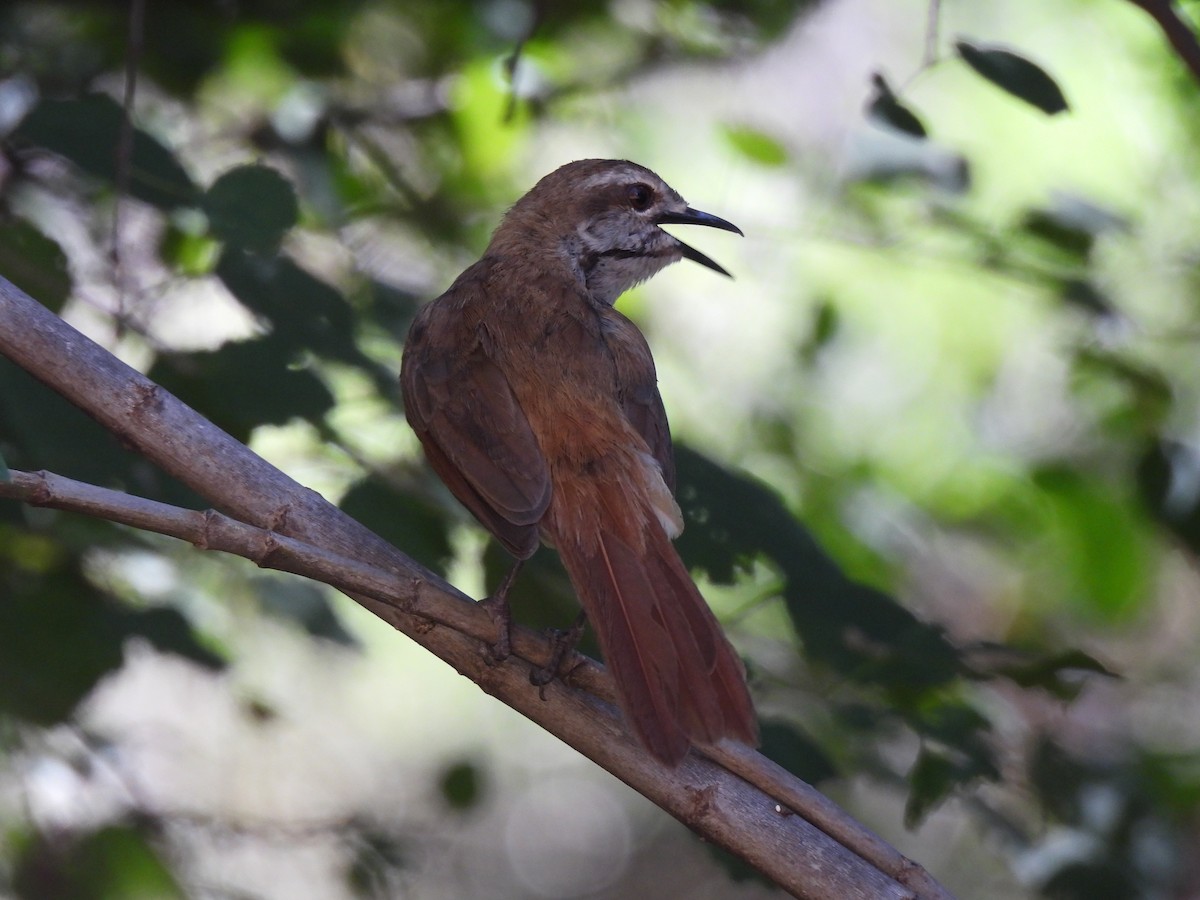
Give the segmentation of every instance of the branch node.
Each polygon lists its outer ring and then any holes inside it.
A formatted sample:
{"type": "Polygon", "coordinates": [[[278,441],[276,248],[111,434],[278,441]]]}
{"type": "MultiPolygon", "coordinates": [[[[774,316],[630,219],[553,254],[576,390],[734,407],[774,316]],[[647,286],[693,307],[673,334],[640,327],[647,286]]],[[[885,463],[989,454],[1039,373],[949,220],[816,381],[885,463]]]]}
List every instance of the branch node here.
{"type": "Polygon", "coordinates": [[[202,550],[208,550],[211,546],[211,541],[210,536],[220,519],[220,514],[212,508],[208,508],[202,512],[203,522],[200,534],[197,539],[193,541],[193,545],[202,550]]]}
{"type": "Polygon", "coordinates": [[[45,470],[40,470],[32,474],[36,481],[29,496],[25,502],[34,506],[44,506],[53,501],[54,492],[49,483],[50,473],[45,470]]]}

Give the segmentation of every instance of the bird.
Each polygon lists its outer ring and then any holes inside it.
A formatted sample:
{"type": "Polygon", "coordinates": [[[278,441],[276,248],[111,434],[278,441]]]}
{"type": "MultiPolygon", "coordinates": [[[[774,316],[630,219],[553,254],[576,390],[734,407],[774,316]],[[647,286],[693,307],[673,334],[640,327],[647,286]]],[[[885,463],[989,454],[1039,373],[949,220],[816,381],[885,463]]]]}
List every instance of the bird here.
{"type": "Polygon", "coordinates": [[[711,746],[725,738],[756,747],[759,729],[743,665],[671,542],[684,527],[675,495],[675,465],[670,431],[648,342],[634,322],[613,307],[620,294],[684,258],[728,276],[727,270],[659,226],[698,225],[743,234],[733,223],[693,208],[655,172],[627,160],[586,159],[569,163],[544,176],[506,212],[482,256],[415,317],[405,342],[400,377],[405,413],[431,467],[454,495],[515,559],[515,566],[492,597],[507,629],[508,591],[521,565],[544,542],[557,550],[612,675],[621,710],[634,736],[652,757],[677,767],[693,746],[711,746]]]}

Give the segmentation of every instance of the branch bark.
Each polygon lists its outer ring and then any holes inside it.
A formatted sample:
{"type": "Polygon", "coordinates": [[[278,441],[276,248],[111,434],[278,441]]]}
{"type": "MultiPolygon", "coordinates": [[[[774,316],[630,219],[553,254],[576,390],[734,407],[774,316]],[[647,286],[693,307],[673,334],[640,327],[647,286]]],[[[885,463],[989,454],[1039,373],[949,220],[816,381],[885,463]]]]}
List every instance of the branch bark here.
{"type": "Polygon", "coordinates": [[[525,629],[514,629],[514,655],[504,665],[488,665],[485,644],[495,636],[491,619],[468,598],[310,490],[297,483],[0,277],[0,351],[212,504],[215,511],[190,511],[49,475],[15,474],[12,484],[0,485],[0,495],[95,515],[188,540],[200,547],[243,555],[264,566],[292,571],[332,584],[501,700],[572,746],[707,839],[737,854],[797,898],[950,898],[949,893],[930,876],[812,788],[753,751],[732,744],[689,755],[678,769],[665,768],[646,755],[625,731],[605,672],[596,664],[581,665],[567,684],[555,681],[544,690],[545,703],[529,681],[530,671],[548,660],[547,642],[525,629]]]}
{"type": "Polygon", "coordinates": [[[1155,20],[1169,41],[1176,54],[1188,68],[1196,80],[1200,83],[1200,43],[1195,32],[1181,16],[1170,0],[1128,0],[1134,5],[1143,9],[1155,20]]]}

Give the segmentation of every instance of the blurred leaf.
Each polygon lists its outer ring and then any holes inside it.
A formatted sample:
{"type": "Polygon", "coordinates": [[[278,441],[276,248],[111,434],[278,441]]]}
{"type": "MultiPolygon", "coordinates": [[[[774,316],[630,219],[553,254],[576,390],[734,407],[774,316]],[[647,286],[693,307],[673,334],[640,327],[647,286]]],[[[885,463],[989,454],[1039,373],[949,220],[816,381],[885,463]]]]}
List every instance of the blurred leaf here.
{"type": "Polygon", "coordinates": [[[1052,900],[1140,900],[1148,895],[1121,864],[1105,861],[1083,862],[1064,860],[1062,867],[1057,869],[1040,887],[1040,894],[1052,900]]]}
{"type": "Polygon", "coordinates": [[[947,755],[923,746],[909,775],[910,792],[905,808],[904,819],[905,827],[911,830],[917,828],[932,810],[963,784],[964,774],[961,765],[947,755]]]}
{"type": "Polygon", "coordinates": [[[1022,221],[1022,228],[1029,234],[1050,244],[1067,255],[1081,260],[1086,258],[1090,253],[1094,244],[1095,234],[1059,217],[1052,210],[1036,209],[1028,212],[1022,221]]]}
{"type": "Polygon", "coordinates": [[[444,576],[454,555],[449,532],[449,524],[436,508],[412,494],[401,493],[386,481],[376,476],[369,476],[352,485],[338,504],[343,511],[428,568],[444,576]]]}
{"type": "Polygon", "coordinates": [[[1085,816],[1085,788],[1111,779],[1109,775],[1100,764],[1075,755],[1067,751],[1048,734],[1037,734],[1032,742],[1027,762],[1027,777],[1042,808],[1053,821],[1070,825],[1081,825],[1085,816]]]}
{"type": "MultiPolygon", "coordinates": [[[[121,617],[113,601],[88,583],[76,567],[55,561],[47,571],[31,571],[16,558],[0,559],[0,596],[0,645],[5,648],[0,657],[0,711],[32,723],[50,726],[65,720],[102,677],[120,667],[123,659],[123,646],[126,635],[121,617]]],[[[21,552],[16,531],[6,530],[4,544],[9,553],[21,552]]]]}
{"type": "Polygon", "coordinates": [[[0,453],[0,482],[10,483],[12,479],[10,471],[2,453],[0,453]]]}
{"type": "Polygon", "coordinates": [[[367,367],[371,365],[355,343],[353,313],[342,294],[328,284],[316,278],[284,256],[260,256],[243,252],[233,247],[225,247],[215,272],[239,301],[253,312],[270,322],[275,336],[294,352],[306,350],[327,358],[367,367]]]}
{"type": "Polygon", "coordinates": [[[685,446],[676,447],[679,501],[687,524],[676,545],[687,565],[703,570],[717,583],[732,583],[736,570],[749,568],[756,559],[767,559],[786,577],[783,593],[786,609],[804,644],[806,654],[859,681],[884,684],[894,688],[932,686],[951,680],[964,672],[959,655],[939,629],[923,623],[889,597],[874,588],[851,582],[786,508],[775,493],[761,483],[729,471],[685,446]]]}
{"type": "Polygon", "coordinates": [[[54,312],[60,312],[72,289],[72,282],[66,255],[57,242],[48,237],[28,222],[19,220],[0,226],[0,271],[8,280],[54,312]]]}
{"type": "Polygon", "coordinates": [[[923,733],[933,735],[946,748],[935,748],[927,741],[923,742],[917,759],[909,775],[910,794],[905,809],[905,826],[911,829],[917,827],[934,808],[954,792],[981,778],[996,779],[1000,776],[991,748],[980,736],[987,726],[987,720],[969,707],[952,704],[939,708],[934,720],[927,722],[923,733]]]}
{"type": "MultiPolygon", "coordinates": [[[[77,99],[61,100],[43,99],[18,127],[14,136],[67,158],[82,170],[115,186],[117,151],[124,110],[107,95],[94,94],[77,99]]],[[[153,205],[165,208],[195,204],[199,197],[197,189],[172,152],[145,131],[135,128],[131,154],[129,187],[133,196],[153,205]]]]}
{"type": "Polygon", "coordinates": [[[774,721],[762,723],[760,751],[767,757],[810,784],[817,784],[838,774],[833,762],[827,754],[803,731],[790,723],[774,721]]]}
{"type": "Polygon", "coordinates": [[[727,126],[722,129],[724,136],[734,149],[751,161],[770,167],[783,166],[789,159],[789,152],[778,140],[761,131],[745,126],[727,126]]]}
{"type": "Polygon", "coordinates": [[[959,40],[954,44],[961,58],[975,71],[1010,94],[1051,115],[1066,111],[1069,107],[1061,90],[1052,78],[1040,67],[1014,52],[1003,48],[982,46],[959,40]]]}
{"type": "Polygon", "coordinates": [[[900,180],[915,179],[953,194],[962,194],[971,186],[971,170],[968,161],[962,154],[944,147],[933,141],[917,137],[889,126],[874,125],[855,131],[845,162],[845,177],[850,182],[887,183],[900,180]]]}
{"type": "Polygon", "coordinates": [[[94,420],[5,358],[0,357],[0,429],[9,463],[16,468],[29,470],[44,469],[91,483],[119,487],[142,496],[188,507],[200,506],[200,498],[179,482],[120,445],[116,438],[94,420]]]}
{"type": "Polygon", "coordinates": [[[1176,534],[1194,552],[1200,552],[1200,449],[1189,443],[1160,439],[1146,450],[1138,464],[1137,477],[1140,496],[1145,507],[1176,534]]]}
{"type": "Polygon", "coordinates": [[[409,851],[405,843],[396,836],[373,826],[365,826],[354,836],[353,847],[354,854],[346,870],[347,886],[358,896],[374,900],[381,897],[403,896],[404,892],[395,882],[397,874],[406,870],[409,865],[409,851]]]}
{"type": "Polygon", "coordinates": [[[297,418],[316,423],[333,407],[334,397],[314,372],[293,367],[294,351],[272,334],[264,337],[227,343],[212,351],[160,354],[147,376],[242,442],[247,442],[253,429],[261,425],[280,425],[297,418]]]}
{"type": "Polygon", "coordinates": [[[213,232],[222,239],[254,251],[269,251],[276,248],[284,235],[298,220],[298,205],[295,191],[291,183],[275,169],[259,165],[244,165],[230,170],[221,175],[203,197],[201,205],[208,217],[213,232]]]}
{"type": "Polygon", "coordinates": [[[1063,281],[1060,287],[1060,296],[1066,304],[1073,306],[1089,314],[1100,317],[1110,317],[1116,314],[1117,310],[1110,299],[1090,281],[1076,278],[1068,278],[1063,281]]]}
{"type": "Polygon", "coordinates": [[[13,887],[21,900],[166,900],[185,897],[185,893],[163,861],[140,831],[124,826],[109,826],[76,839],[61,833],[37,838],[24,848],[13,870],[13,887]]]}
{"type": "Polygon", "coordinates": [[[1005,677],[1024,688],[1041,688],[1062,699],[1070,700],[1076,697],[1085,683],[1083,676],[1088,673],[1114,677],[1118,675],[1090,655],[1078,649],[1071,649],[1043,656],[1016,655],[1010,648],[999,648],[1004,660],[982,667],[989,677],[1005,677]]]}
{"type": "Polygon", "coordinates": [[[182,275],[195,277],[210,274],[218,261],[221,248],[220,242],[207,234],[196,234],[172,226],[165,230],[159,248],[160,257],[182,275]]]}
{"type": "Polygon", "coordinates": [[[478,765],[468,761],[459,761],[448,766],[443,772],[439,780],[439,786],[442,797],[450,808],[458,812],[466,812],[480,804],[483,791],[482,774],[478,765]]]}
{"type": "Polygon", "coordinates": [[[212,669],[222,668],[224,661],[200,644],[183,616],[175,609],[128,610],[91,584],[83,575],[76,560],[65,557],[61,546],[49,543],[43,555],[36,552],[38,536],[0,524],[0,597],[0,645],[6,649],[0,656],[0,711],[37,724],[52,725],[65,720],[101,678],[122,666],[124,641],[132,637],[144,638],[161,652],[175,654],[212,669]]]}
{"type": "Polygon", "coordinates": [[[868,118],[872,118],[888,126],[917,138],[924,138],[928,135],[926,128],[917,116],[899,101],[881,73],[875,73],[872,77],[874,92],[868,102],[866,111],[868,118]]]}
{"type": "Polygon", "coordinates": [[[120,610],[117,615],[120,626],[127,637],[138,637],[145,640],[161,653],[174,655],[213,671],[219,671],[225,668],[226,660],[199,641],[190,623],[178,609],[164,606],[140,610],[120,610]]]}
{"type": "Polygon", "coordinates": [[[333,607],[326,590],[310,581],[298,578],[269,576],[255,578],[254,585],[256,594],[263,610],[269,614],[298,624],[312,637],[324,639],[348,648],[358,648],[360,644],[356,637],[345,628],[333,607]]]}
{"type": "Polygon", "coordinates": [[[1034,483],[1041,491],[1050,515],[1046,525],[1048,536],[1057,542],[1056,565],[1072,577],[1076,598],[1085,602],[1090,610],[1112,619],[1127,615],[1134,611],[1148,587],[1151,564],[1148,530],[1132,508],[1108,489],[1068,469],[1051,467],[1034,474],[1034,483]]]}

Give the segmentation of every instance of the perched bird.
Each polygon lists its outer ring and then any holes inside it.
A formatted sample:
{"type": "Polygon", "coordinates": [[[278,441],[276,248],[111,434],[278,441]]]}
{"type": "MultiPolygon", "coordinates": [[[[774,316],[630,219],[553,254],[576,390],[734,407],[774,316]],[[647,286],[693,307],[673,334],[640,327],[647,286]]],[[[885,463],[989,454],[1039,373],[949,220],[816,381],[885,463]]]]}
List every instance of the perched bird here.
{"type": "MultiPolygon", "coordinates": [[[[701,224],[741,234],[736,225],[692,208],[654,172],[628,161],[584,160],[567,164],[541,179],[503,218],[483,256],[416,317],[406,341],[401,376],[406,414],[434,470],[454,494],[518,561],[512,575],[543,541],[556,548],[598,638],[628,722],[640,742],[656,759],[675,766],[693,744],[708,745],[726,737],[756,745],[757,724],[742,665],[671,543],[684,526],[674,493],[675,470],[671,439],[651,354],[643,334],[612,305],[624,291],[684,257],[728,275],[718,264],[658,227],[665,224],[701,224]]],[[[493,598],[505,611],[511,575],[493,598]]]]}

